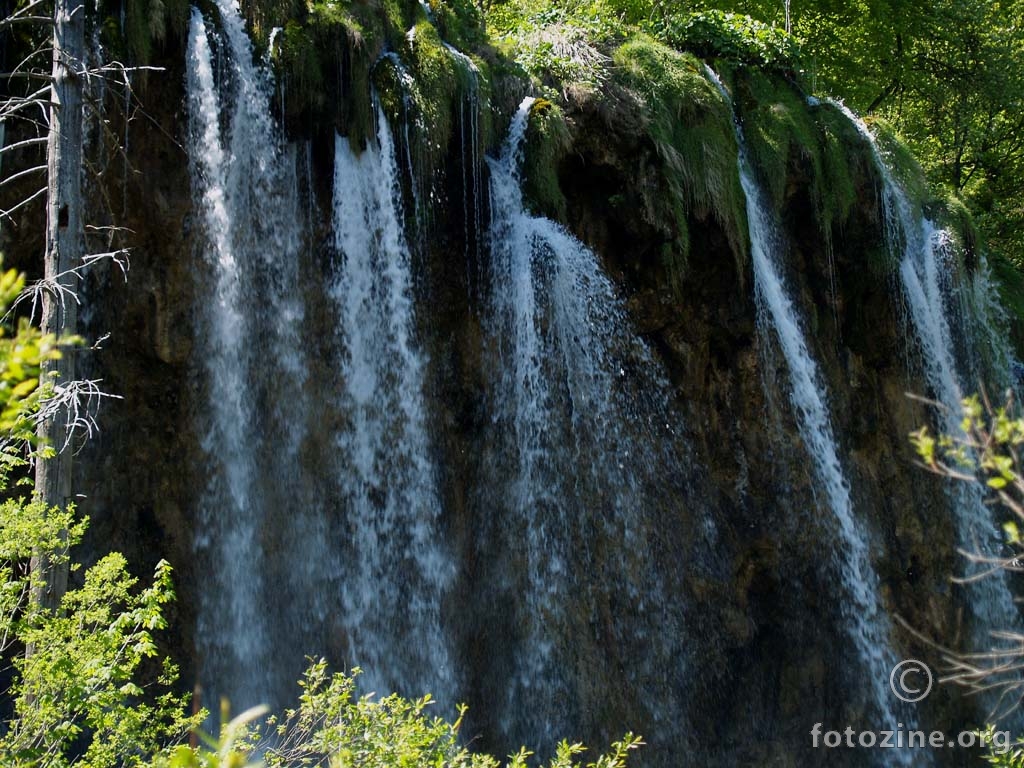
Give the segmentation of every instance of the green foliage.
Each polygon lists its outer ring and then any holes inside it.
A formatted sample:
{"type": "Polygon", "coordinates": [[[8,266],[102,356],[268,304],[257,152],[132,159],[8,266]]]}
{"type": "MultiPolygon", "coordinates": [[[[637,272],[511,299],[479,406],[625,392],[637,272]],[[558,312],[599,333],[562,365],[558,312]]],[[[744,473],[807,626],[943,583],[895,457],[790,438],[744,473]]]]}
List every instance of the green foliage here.
{"type": "Polygon", "coordinates": [[[986,729],[979,731],[982,746],[988,748],[988,753],[981,758],[986,762],[998,768],[1024,768],[1024,742],[1019,740],[1014,744],[1008,744],[1004,739],[1005,732],[996,731],[995,727],[990,725],[986,729]]]}
{"type": "MultiPolygon", "coordinates": [[[[128,574],[125,559],[116,552],[102,559],[85,573],[83,586],[65,593],[59,614],[26,605],[7,629],[32,651],[13,662],[18,675],[14,688],[15,715],[0,742],[0,762],[12,766],[104,766],[141,764],[143,756],[154,754],[168,741],[179,737],[196,723],[184,717],[185,699],[170,692],[178,671],[167,661],[148,696],[139,682],[141,664],[158,655],[152,632],[166,627],[161,607],[173,597],[169,564],[162,562],[157,566],[152,586],[136,592],[136,580],[128,574]]],[[[17,579],[6,584],[6,589],[25,589],[17,579]]],[[[47,516],[47,530],[55,513],[47,516]]],[[[73,533],[80,535],[80,523],[73,533]]]]}
{"type": "Polygon", "coordinates": [[[256,707],[245,712],[226,723],[217,741],[203,735],[203,740],[207,742],[208,748],[195,749],[184,744],[172,749],[169,753],[158,755],[153,762],[153,768],[264,768],[264,762],[251,759],[251,751],[237,742],[247,737],[247,728],[266,714],[266,708],[256,707]]]}
{"type": "MultiPolygon", "coordinates": [[[[911,442],[924,467],[941,477],[968,483],[983,483],[990,499],[1012,515],[1003,525],[1006,544],[1017,553],[1017,557],[992,559],[988,554],[978,555],[985,568],[984,576],[997,573],[1001,567],[1013,568],[1024,548],[1020,524],[1024,523],[1024,476],[1021,472],[1020,450],[1024,442],[1024,418],[1017,414],[1012,392],[1008,392],[1005,406],[993,407],[988,400],[975,395],[964,399],[961,404],[962,418],[958,430],[950,434],[933,435],[926,426],[909,435],[911,442]]],[[[962,657],[948,657],[957,673],[947,678],[974,693],[989,693],[999,696],[999,701],[1017,694],[1020,682],[1017,672],[1022,658],[1020,647],[1008,647],[993,654],[983,652],[962,657]]],[[[1024,740],[1010,741],[1009,733],[990,726],[978,732],[982,744],[989,751],[982,757],[987,763],[1004,768],[1024,768],[1024,740]]]]}
{"type": "MultiPolygon", "coordinates": [[[[178,670],[164,659],[160,676],[143,687],[142,665],[158,656],[153,633],[165,627],[161,609],[173,596],[170,567],[165,561],[157,565],[153,585],[139,591],[122,555],[110,554],[85,572],[82,585],[64,594],[59,612],[49,612],[29,600],[35,579],[42,578],[27,567],[29,558],[43,551],[49,554],[51,564],[68,564],[68,550],[80,541],[87,523],[75,516],[74,509],[48,508],[37,502],[16,498],[5,501],[0,509],[0,655],[12,661],[15,674],[13,686],[6,693],[13,703],[13,714],[0,736],[0,764],[21,768],[70,766],[96,767],[136,765],[197,725],[199,719],[185,718],[186,698],[172,693],[178,670]]],[[[0,479],[0,490],[6,490],[6,472],[0,479]]]]}
{"type": "Polygon", "coordinates": [[[432,0],[429,4],[433,15],[443,38],[460,50],[470,50],[485,43],[486,37],[483,15],[474,0],[432,0]]]}
{"type": "MultiPolygon", "coordinates": [[[[138,672],[143,663],[157,654],[152,633],[164,626],[162,607],[173,595],[168,564],[158,565],[153,586],[138,592],[121,555],[109,555],[87,571],[81,586],[64,594],[59,612],[48,611],[29,598],[43,576],[28,567],[30,558],[46,552],[52,565],[68,565],[68,549],[81,541],[86,521],[76,519],[73,508],[49,508],[34,500],[10,497],[0,505],[0,658],[13,665],[14,683],[8,692],[14,715],[0,730],[0,764],[13,767],[107,766],[139,764],[141,755],[152,754],[169,738],[183,734],[194,723],[182,717],[185,701],[169,692],[177,671],[168,663],[145,702],[138,672]]],[[[8,492],[9,472],[24,463],[14,450],[31,435],[32,415],[47,387],[38,387],[41,363],[58,356],[57,340],[21,322],[12,336],[7,328],[0,329],[0,450],[0,493],[8,492]]],[[[0,278],[0,313],[10,306],[24,289],[24,277],[8,270],[0,278]]]]}
{"type": "Polygon", "coordinates": [[[911,434],[911,441],[918,455],[928,467],[954,476],[961,475],[966,479],[973,479],[977,475],[989,488],[999,492],[1000,501],[1014,509],[1017,504],[1009,497],[1004,498],[1006,489],[1013,484],[1019,484],[1019,489],[1024,489],[1024,483],[1018,475],[1018,461],[1015,454],[1024,441],[1024,418],[1014,416],[1008,407],[990,408],[975,395],[962,400],[963,413],[959,434],[932,436],[926,426],[911,434]]]}
{"type": "Polygon", "coordinates": [[[686,14],[673,14],[663,18],[654,26],[657,36],[677,48],[690,51],[704,58],[718,58],[737,63],[748,64],[770,69],[793,71],[797,68],[800,58],[800,45],[798,40],[779,28],[762,23],[748,16],[713,9],[686,14]]]}
{"type": "Polygon", "coordinates": [[[548,86],[578,85],[592,90],[597,88],[606,80],[609,58],[604,52],[636,30],[623,20],[630,15],[629,2],[574,2],[564,3],[519,1],[491,5],[488,11],[487,20],[504,51],[529,73],[548,86]]]}
{"type": "Polygon", "coordinates": [[[537,210],[545,215],[564,221],[566,217],[566,201],[559,184],[558,173],[558,164],[570,147],[571,138],[560,108],[546,100],[540,99],[535,102],[531,111],[526,140],[523,165],[524,191],[527,198],[536,206],[537,210]]]}
{"type": "MultiPolygon", "coordinates": [[[[454,722],[428,715],[428,708],[435,704],[428,695],[415,701],[392,695],[378,699],[356,694],[355,677],[329,673],[325,661],[314,661],[300,682],[301,691],[298,708],[286,712],[281,720],[272,717],[260,722],[254,713],[247,713],[227,726],[219,741],[206,748],[195,750],[183,746],[156,764],[158,768],[244,768],[249,756],[259,751],[268,768],[329,765],[335,768],[404,768],[414,766],[433,766],[437,768],[498,768],[500,761],[489,755],[470,752],[458,739],[465,709],[460,709],[454,722]]],[[[608,752],[587,764],[588,768],[625,768],[627,756],[642,744],[639,738],[628,735],[608,752]]],[[[582,765],[577,759],[585,750],[580,744],[561,743],[548,768],[575,768],[582,765]]],[[[509,768],[527,768],[530,753],[523,748],[504,764],[509,768]]]]}
{"type": "Polygon", "coordinates": [[[551,86],[564,86],[568,84],[579,84],[590,90],[596,89],[605,79],[608,59],[595,44],[592,30],[578,23],[568,21],[554,24],[544,23],[518,30],[514,36],[507,36],[504,41],[508,52],[521,67],[544,84],[551,86]]]}
{"type": "MultiPolygon", "coordinates": [[[[46,361],[58,359],[61,354],[56,338],[51,334],[43,335],[25,319],[19,319],[13,336],[5,326],[0,326],[0,435],[4,436],[0,444],[9,445],[33,441],[34,435],[33,415],[37,410],[40,398],[48,389],[39,385],[40,367],[46,361]]],[[[24,288],[25,277],[13,270],[0,273],[0,313],[11,305],[24,288]]]]}
{"type": "Polygon", "coordinates": [[[684,270],[689,248],[686,218],[691,213],[701,218],[713,215],[725,232],[738,262],[746,257],[746,226],[745,203],[737,169],[737,148],[730,107],[704,75],[701,63],[691,55],[679,53],[647,37],[639,36],[618,48],[614,54],[617,81],[631,90],[643,103],[644,129],[659,157],[668,189],[656,191],[650,203],[656,217],[677,224],[676,243],[666,254],[668,270],[677,282],[684,270]]]}

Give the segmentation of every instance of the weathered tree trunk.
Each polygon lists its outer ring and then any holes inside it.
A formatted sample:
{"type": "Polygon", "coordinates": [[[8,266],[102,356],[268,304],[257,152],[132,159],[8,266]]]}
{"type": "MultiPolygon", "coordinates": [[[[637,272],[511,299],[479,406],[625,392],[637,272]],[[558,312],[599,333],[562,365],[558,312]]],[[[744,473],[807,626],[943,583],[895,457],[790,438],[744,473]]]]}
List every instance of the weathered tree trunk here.
{"type": "MultiPolygon", "coordinates": [[[[57,282],[69,291],[78,292],[78,278],[69,271],[81,266],[83,243],[81,176],[83,157],[83,80],[85,0],[56,0],[54,10],[54,42],[48,153],[47,223],[45,257],[45,277],[49,285],[57,282]]],[[[37,461],[34,487],[40,500],[48,506],[65,507],[71,500],[72,450],[63,450],[68,425],[64,411],[39,425],[38,436],[59,452],[53,458],[37,461]]],[[[40,552],[33,559],[34,588],[33,599],[40,607],[56,609],[67,587],[67,565],[53,562],[49,554],[40,552]]],[[[77,330],[77,305],[72,298],[50,289],[44,293],[41,323],[42,333],[75,334],[77,330]]],[[[74,356],[73,351],[44,366],[44,379],[56,372],[58,384],[74,381],[74,356]]]]}

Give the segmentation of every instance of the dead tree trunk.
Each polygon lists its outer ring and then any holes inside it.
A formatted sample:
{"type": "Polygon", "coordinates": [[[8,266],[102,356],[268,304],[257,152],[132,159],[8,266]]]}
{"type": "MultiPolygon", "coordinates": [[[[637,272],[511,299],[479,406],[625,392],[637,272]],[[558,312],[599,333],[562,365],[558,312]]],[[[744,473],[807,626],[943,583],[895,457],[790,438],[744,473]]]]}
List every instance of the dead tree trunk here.
{"type": "MultiPolygon", "coordinates": [[[[44,334],[72,335],[77,332],[77,306],[74,296],[78,290],[77,269],[82,265],[83,239],[81,174],[83,159],[83,83],[85,40],[85,0],[55,0],[51,97],[48,149],[47,227],[45,253],[45,277],[47,289],[43,293],[41,327],[44,334]]],[[[51,458],[38,460],[36,465],[35,488],[39,499],[49,507],[66,507],[71,501],[72,449],[65,450],[67,415],[63,410],[39,425],[38,436],[58,453],[51,458]]],[[[67,563],[55,563],[50,554],[40,552],[33,558],[34,602],[43,608],[56,609],[67,588],[67,563]]],[[[75,380],[74,355],[72,350],[44,367],[43,376],[47,381],[56,373],[56,386],[75,380]]]]}

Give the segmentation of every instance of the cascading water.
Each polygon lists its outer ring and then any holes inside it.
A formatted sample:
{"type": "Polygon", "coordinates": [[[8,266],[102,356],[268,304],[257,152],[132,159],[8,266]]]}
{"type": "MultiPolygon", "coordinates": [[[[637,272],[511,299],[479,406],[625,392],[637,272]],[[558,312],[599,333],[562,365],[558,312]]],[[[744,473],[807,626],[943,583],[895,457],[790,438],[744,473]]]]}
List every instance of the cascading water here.
{"type": "Polygon", "coordinates": [[[200,11],[193,9],[188,53],[191,132],[196,152],[192,152],[193,174],[201,198],[214,277],[213,308],[206,320],[209,348],[206,355],[212,422],[203,447],[219,461],[202,505],[199,547],[217,551],[209,558],[222,564],[213,574],[214,583],[204,596],[197,629],[207,670],[217,669],[218,682],[236,698],[258,698],[266,694],[266,682],[261,673],[266,661],[265,630],[258,607],[261,584],[256,527],[259,522],[251,516],[254,468],[249,448],[253,438],[251,405],[243,378],[248,366],[247,324],[242,312],[243,277],[235,251],[227,187],[227,159],[220,139],[220,108],[205,24],[200,11]],[[222,672],[245,668],[248,672],[233,683],[224,679],[222,672]]]}
{"type": "Polygon", "coordinates": [[[318,577],[309,542],[323,541],[324,519],[308,497],[298,458],[306,432],[305,384],[307,365],[301,344],[304,315],[298,268],[302,243],[294,152],[285,150],[270,113],[271,84],[267,74],[253,63],[252,47],[236,4],[228,0],[217,0],[223,35],[219,56],[229,64],[217,81],[207,28],[200,11],[193,10],[190,30],[188,83],[194,183],[204,222],[211,289],[201,319],[206,330],[203,357],[209,407],[204,443],[211,478],[199,511],[196,546],[206,560],[212,581],[201,597],[197,631],[204,685],[229,698],[235,708],[274,700],[283,678],[294,678],[295,670],[270,661],[282,630],[304,639],[303,630],[283,629],[288,623],[306,627],[325,612],[315,599],[300,605],[276,606],[266,588],[266,580],[288,582],[294,590],[310,592],[318,577]],[[274,544],[282,553],[269,559],[260,534],[278,518],[288,518],[287,535],[274,544]],[[222,112],[227,112],[226,140],[221,135],[222,112]]]}
{"type": "Polygon", "coordinates": [[[482,176],[481,149],[479,124],[480,106],[479,69],[471,58],[445,41],[444,47],[461,68],[466,79],[465,92],[459,104],[459,127],[461,151],[462,186],[465,250],[467,276],[473,275],[472,262],[479,262],[482,226],[481,208],[482,176]]]}
{"type": "MultiPolygon", "coordinates": [[[[863,525],[856,520],[849,484],[844,474],[831,422],[822,380],[807,345],[795,307],[787,294],[778,262],[783,244],[763,191],[755,180],[748,156],[743,131],[734,113],[734,125],[739,153],[739,174],[746,202],[751,251],[760,324],[769,322],[787,363],[790,380],[790,399],[798,421],[801,435],[813,462],[817,477],[836,522],[839,546],[835,553],[838,569],[842,575],[847,630],[856,648],[861,666],[869,682],[871,701],[884,722],[897,722],[897,716],[887,681],[896,659],[890,648],[890,624],[880,600],[878,578],[871,562],[869,540],[863,525]]],[[[731,97],[716,73],[707,67],[707,74],[732,109],[731,97]]],[[[910,754],[899,750],[901,764],[909,764],[910,754]]]]}
{"type": "MultiPolygon", "coordinates": [[[[997,378],[997,385],[1007,381],[1010,358],[1004,336],[992,328],[997,307],[983,261],[972,277],[968,296],[951,285],[954,261],[953,239],[929,220],[896,180],[867,125],[840,102],[829,102],[846,116],[869,145],[882,181],[882,198],[890,250],[899,260],[899,280],[928,384],[942,408],[939,415],[941,429],[948,434],[959,434],[963,392],[957,371],[953,321],[969,338],[966,347],[973,348],[980,339],[995,354],[991,374],[997,378]]],[[[988,577],[968,583],[970,604],[978,620],[974,628],[974,643],[983,648],[992,647],[992,631],[1020,629],[1021,621],[1003,572],[999,570],[988,577]]],[[[949,489],[954,499],[959,545],[988,557],[996,556],[1000,543],[990,510],[985,506],[982,491],[976,484],[958,483],[949,489]]],[[[990,566],[980,565],[974,571],[988,570],[990,566]]]]}
{"type": "Polygon", "coordinates": [[[424,360],[415,343],[410,252],[405,238],[395,146],[379,108],[377,142],[357,158],[344,138],[336,143],[333,225],[338,263],[328,294],[338,313],[335,354],[342,374],[325,376],[335,401],[315,410],[307,406],[306,384],[314,365],[302,330],[305,317],[302,273],[304,238],[313,231],[304,224],[297,167],[309,154],[284,145],[270,112],[272,82],[255,62],[238,8],[229,0],[217,0],[224,37],[218,52],[227,65],[218,80],[203,16],[193,11],[190,41],[189,90],[197,203],[203,213],[213,294],[201,319],[208,331],[203,356],[208,393],[208,432],[205,442],[212,477],[199,513],[197,546],[213,577],[201,600],[197,629],[204,686],[238,706],[281,702],[302,669],[303,654],[332,649],[345,666],[364,666],[364,685],[381,692],[431,693],[448,704],[454,703],[455,682],[440,613],[452,572],[452,559],[438,543],[440,507],[424,409],[424,360]],[[327,440],[332,459],[310,463],[307,453],[327,440]],[[338,429],[321,419],[314,431],[306,424],[312,413],[337,415],[338,429]],[[282,593],[302,599],[275,600],[282,593]]]}
{"type": "Polygon", "coordinates": [[[494,347],[493,428],[488,441],[498,454],[492,475],[502,478],[480,502],[489,507],[500,488],[507,506],[502,550],[513,561],[508,570],[522,575],[516,621],[521,634],[507,706],[534,743],[549,747],[556,733],[573,732],[573,693],[580,682],[566,679],[580,663],[573,655],[572,640],[590,631],[586,620],[602,592],[621,595],[637,612],[615,628],[625,646],[657,627],[665,642],[629,658],[634,678],[641,687],[685,668],[685,642],[679,610],[663,591],[662,570],[652,561],[655,495],[671,492],[665,478],[679,476],[674,434],[666,423],[667,387],[647,348],[630,329],[621,300],[592,253],[556,223],[525,211],[520,184],[523,144],[533,98],[521,103],[500,157],[489,161],[492,252],[488,328],[494,347]]]}
{"type": "Polygon", "coordinates": [[[351,550],[346,552],[342,583],[342,622],[348,638],[350,661],[366,670],[365,684],[378,692],[397,690],[413,696],[429,690],[446,706],[454,703],[455,679],[441,613],[442,602],[454,575],[451,555],[444,551],[439,523],[440,507],[424,402],[424,359],[415,342],[411,257],[405,238],[398,167],[394,143],[382,109],[376,108],[377,140],[357,157],[346,138],[335,137],[333,228],[339,262],[330,292],[338,311],[338,340],[343,355],[341,407],[351,421],[339,439],[344,503],[351,550]]]}

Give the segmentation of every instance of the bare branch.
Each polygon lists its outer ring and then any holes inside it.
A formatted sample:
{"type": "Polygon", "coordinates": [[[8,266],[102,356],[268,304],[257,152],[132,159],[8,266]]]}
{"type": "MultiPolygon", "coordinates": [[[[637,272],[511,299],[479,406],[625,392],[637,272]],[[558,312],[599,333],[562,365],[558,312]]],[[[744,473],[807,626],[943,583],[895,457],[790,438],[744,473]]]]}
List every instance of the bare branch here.
{"type": "Polygon", "coordinates": [[[41,166],[37,166],[20,171],[0,181],[0,187],[6,186],[20,178],[36,173],[47,170],[47,166],[43,165],[41,166]]]}
{"type": "Polygon", "coordinates": [[[29,197],[23,200],[12,208],[7,210],[0,210],[0,216],[3,216],[9,219],[13,222],[12,214],[24,207],[39,197],[46,194],[48,188],[44,187],[29,197]]]}
{"type": "Polygon", "coordinates": [[[11,144],[0,147],[0,154],[1,154],[28,146],[38,145],[47,143],[49,137],[42,136],[23,140],[11,144]]]}
{"type": "Polygon", "coordinates": [[[51,394],[40,402],[40,407],[35,417],[37,425],[52,419],[61,414],[66,414],[66,431],[63,444],[58,451],[63,452],[71,445],[76,435],[81,435],[85,438],[91,438],[98,430],[96,418],[100,404],[105,399],[124,399],[120,396],[104,392],[100,386],[102,379],[53,382],[51,394]]]}

